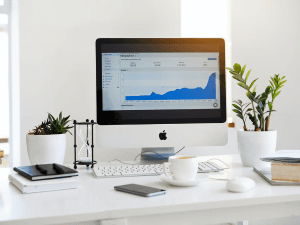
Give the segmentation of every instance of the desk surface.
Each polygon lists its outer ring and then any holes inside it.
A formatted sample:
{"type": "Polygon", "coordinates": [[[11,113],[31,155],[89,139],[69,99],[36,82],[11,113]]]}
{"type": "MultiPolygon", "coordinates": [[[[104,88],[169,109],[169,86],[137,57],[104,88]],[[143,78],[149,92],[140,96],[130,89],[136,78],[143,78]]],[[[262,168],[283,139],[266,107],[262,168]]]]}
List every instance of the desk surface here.
{"type": "MultiPolygon", "coordinates": [[[[0,224],[22,224],[26,221],[32,224],[42,224],[51,220],[52,224],[79,221],[98,220],[114,218],[141,216],[148,216],[156,214],[207,210],[221,208],[233,208],[245,206],[276,204],[284,202],[300,202],[300,186],[271,186],[250,168],[242,167],[238,154],[233,156],[214,156],[213,158],[223,159],[231,168],[226,172],[216,173],[211,173],[210,176],[223,178],[228,176],[233,177],[238,177],[242,176],[252,178],[256,183],[256,187],[251,191],[244,193],[229,193],[226,189],[226,180],[210,180],[202,183],[194,187],[176,187],[170,186],[162,181],[156,176],[113,178],[94,178],[91,169],[85,169],[85,167],[79,167],[79,188],[75,189],[29,194],[23,194],[8,181],[8,175],[12,170],[8,168],[0,169],[0,224]],[[113,187],[117,185],[129,184],[130,183],[135,183],[168,190],[167,194],[160,196],[148,198],[133,195],[115,191],[113,187]]],[[[213,157],[204,157],[207,159],[213,157]]]]}

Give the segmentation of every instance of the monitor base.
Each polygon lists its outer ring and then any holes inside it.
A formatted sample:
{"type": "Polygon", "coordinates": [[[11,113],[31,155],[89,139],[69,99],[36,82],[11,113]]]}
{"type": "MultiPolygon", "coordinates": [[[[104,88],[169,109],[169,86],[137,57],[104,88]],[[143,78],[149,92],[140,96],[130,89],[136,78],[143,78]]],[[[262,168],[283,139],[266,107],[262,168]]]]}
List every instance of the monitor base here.
{"type": "Polygon", "coordinates": [[[164,148],[142,148],[141,153],[141,159],[140,159],[142,164],[161,164],[165,162],[167,162],[169,157],[175,154],[175,150],[174,147],[166,147],[164,148]]]}

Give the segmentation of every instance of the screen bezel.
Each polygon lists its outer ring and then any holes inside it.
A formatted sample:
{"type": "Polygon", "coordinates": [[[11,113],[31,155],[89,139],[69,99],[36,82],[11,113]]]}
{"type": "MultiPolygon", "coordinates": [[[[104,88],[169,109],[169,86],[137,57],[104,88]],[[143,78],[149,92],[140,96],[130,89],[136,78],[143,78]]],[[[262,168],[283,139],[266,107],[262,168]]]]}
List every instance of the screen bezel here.
{"type": "MultiPolygon", "coordinates": [[[[226,122],[226,99],[225,64],[225,43],[224,39],[218,38],[100,38],[96,40],[96,93],[97,115],[97,123],[100,125],[105,125],[154,124],[166,124],[189,123],[222,123],[226,122]],[[209,49],[209,45],[219,45],[220,82],[220,109],[187,109],[165,110],[129,110],[103,111],[102,78],[102,55],[103,51],[102,46],[108,44],[121,45],[140,44],[144,45],[148,44],[163,45],[165,44],[170,45],[180,44],[185,45],[206,45],[207,49],[209,49]]],[[[152,52],[184,52],[184,49],[168,51],[168,49],[164,49],[152,52]]],[[[187,50],[190,52],[198,52],[190,49],[187,50]]]]}

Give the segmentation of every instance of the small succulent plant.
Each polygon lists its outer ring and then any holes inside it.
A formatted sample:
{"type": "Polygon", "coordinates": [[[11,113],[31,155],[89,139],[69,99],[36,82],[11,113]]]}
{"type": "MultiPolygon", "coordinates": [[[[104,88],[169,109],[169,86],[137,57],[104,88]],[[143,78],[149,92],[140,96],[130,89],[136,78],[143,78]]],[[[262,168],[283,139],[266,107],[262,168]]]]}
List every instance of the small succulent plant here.
{"type": "Polygon", "coordinates": [[[40,135],[59,134],[63,134],[67,132],[69,132],[72,136],[72,133],[68,130],[74,127],[66,125],[71,121],[69,119],[70,115],[66,117],[62,117],[62,112],[60,112],[59,117],[55,119],[52,114],[48,113],[48,118],[39,125],[35,127],[36,128],[31,131],[29,131],[29,134],[32,135],[40,135]]]}
{"type": "Polygon", "coordinates": [[[239,63],[235,63],[232,68],[225,68],[231,73],[233,78],[238,81],[238,85],[247,91],[246,95],[251,102],[243,104],[242,100],[235,100],[233,105],[234,109],[233,110],[237,115],[237,116],[243,120],[244,126],[244,130],[248,131],[246,124],[246,120],[247,116],[251,121],[254,126],[254,131],[268,131],[272,112],[273,112],[273,104],[275,99],[280,93],[279,89],[281,89],[286,81],[285,76],[281,77],[279,74],[275,74],[273,78],[271,76],[270,85],[266,87],[265,91],[261,94],[257,95],[256,91],[256,87],[254,85],[258,78],[247,84],[247,83],[251,70],[249,70],[246,74],[244,78],[243,76],[246,68],[246,64],[242,67],[239,63]],[[268,100],[270,93],[271,95],[271,101],[268,100]],[[249,104],[253,107],[248,108],[249,104]],[[264,114],[268,114],[266,118],[264,114]]]}

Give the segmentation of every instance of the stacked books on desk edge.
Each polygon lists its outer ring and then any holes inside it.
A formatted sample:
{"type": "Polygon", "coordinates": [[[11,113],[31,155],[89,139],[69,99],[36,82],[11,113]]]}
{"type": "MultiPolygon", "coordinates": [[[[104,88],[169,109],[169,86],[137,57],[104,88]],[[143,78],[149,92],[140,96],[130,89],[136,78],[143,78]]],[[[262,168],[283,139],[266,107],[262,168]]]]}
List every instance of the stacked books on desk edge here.
{"type": "Polygon", "coordinates": [[[265,168],[253,167],[254,171],[256,172],[271,184],[274,185],[300,185],[300,150],[281,150],[260,159],[266,162],[271,162],[271,167],[265,168]]]}
{"type": "Polygon", "coordinates": [[[23,193],[31,193],[49,191],[77,188],[78,186],[78,182],[76,178],[78,175],[77,171],[62,165],[56,164],[60,170],[60,171],[53,167],[53,164],[40,164],[40,165],[38,170],[36,166],[31,166],[15,167],[14,170],[19,173],[9,174],[9,181],[19,189],[23,193]],[[42,172],[39,170],[42,167],[42,172]],[[47,170],[46,174],[44,170],[47,170]]]}
{"type": "Polygon", "coordinates": [[[270,184],[276,186],[295,186],[300,185],[300,182],[283,181],[273,180],[272,181],[271,167],[253,167],[253,170],[257,173],[270,184]]]}

